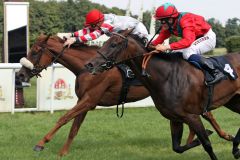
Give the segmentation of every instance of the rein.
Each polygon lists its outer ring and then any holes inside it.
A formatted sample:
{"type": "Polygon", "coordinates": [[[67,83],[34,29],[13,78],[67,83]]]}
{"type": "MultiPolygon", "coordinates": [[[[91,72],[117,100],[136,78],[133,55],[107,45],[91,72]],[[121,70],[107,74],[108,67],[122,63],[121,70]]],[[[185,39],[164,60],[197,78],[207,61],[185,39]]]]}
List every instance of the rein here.
{"type": "MultiPolygon", "coordinates": [[[[152,51],[148,53],[140,54],[138,54],[132,57],[116,62],[111,59],[108,58],[102,53],[99,50],[96,52],[100,55],[106,60],[104,68],[105,67],[107,69],[111,69],[113,66],[114,65],[122,64],[123,63],[139,57],[144,57],[144,58],[142,67],[145,68],[146,68],[146,65],[148,61],[151,57],[151,55],[158,53],[156,50],[152,51]],[[145,57],[147,57],[149,58],[145,58],[145,57]]],[[[121,49],[126,49],[128,46],[128,38],[118,33],[115,32],[111,34],[121,37],[124,41],[123,45],[121,49]]]]}
{"type": "Polygon", "coordinates": [[[53,54],[57,52],[50,50],[52,49],[47,48],[45,44],[44,46],[39,46],[42,48],[40,52],[40,56],[39,56],[37,61],[34,65],[33,69],[31,70],[31,74],[32,74],[37,77],[39,77],[40,76],[41,78],[40,72],[42,71],[42,70],[47,68],[47,66],[41,66],[39,63],[39,62],[41,58],[44,53],[44,50],[47,50],[47,53],[50,53],[50,57],[51,55],[53,59],[50,65],[54,64],[52,63],[56,63],[56,62],[63,54],[66,48],[67,47],[63,47],[63,48],[60,53],[56,54],[58,55],[53,54]]]}
{"type": "Polygon", "coordinates": [[[117,62],[113,63],[117,65],[122,63],[125,62],[132,60],[139,57],[152,56],[154,54],[160,53],[158,52],[154,50],[155,51],[148,52],[150,53],[139,54],[137,55],[124,60],[118,61],[120,62],[117,62]]]}
{"type": "Polygon", "coordinates": [[[63,48],[59,54],[58,53],[56,57],[55,54],[52,52],[54,51],[52,51],[48,48],[46,48],[49,52],[54,58],[54,59],[51,64],[56,63],[57,60],[62,56],[64,52],[67,47],[66,45],[64,48],[63,46],[63,48]]]}
{"type": "MultiPolygon", "coordinates": [[[[122,63],[123,62],[125,61],[116,62],[113,60],[107,57],[102,53],[98,50],[97,49],[97,53],[102,57],[103,57],[104,60],[105,58],[105,64],[101,66],[105,68],[104,69],[108,70],[112,68],[113,68],[114,65],[117,65],[122,63]]],[[[124,41],[122,48],[119,50],[126,49],[128,45],[128,41],[127,37],[124,36],[118,33],[114,32],[113,31],[112,35],[115,35],[122,38],[124,41]]]]}
{"type": "Polygon", "coordinates": [[[147,44],[146,47],[147,49],[154,38],[158,33],[160,33],[161,28],[162,30],[162,26],[160,26],[157,31],[156,31],[154,35],[147,44]]]}

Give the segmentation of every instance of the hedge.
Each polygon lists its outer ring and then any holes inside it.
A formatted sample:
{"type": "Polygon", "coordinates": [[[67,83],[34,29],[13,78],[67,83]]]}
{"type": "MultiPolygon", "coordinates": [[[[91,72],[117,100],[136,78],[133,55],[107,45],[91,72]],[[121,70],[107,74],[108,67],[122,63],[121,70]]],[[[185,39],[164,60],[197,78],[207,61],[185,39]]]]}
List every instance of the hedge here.
{"type": "Polygon", "coordinates": [[[229,37],[225,40],[226,44],[227,51],[230,52],[235,52],[240,51],[240,36],[232,36],[230,37],[229,37]]]}

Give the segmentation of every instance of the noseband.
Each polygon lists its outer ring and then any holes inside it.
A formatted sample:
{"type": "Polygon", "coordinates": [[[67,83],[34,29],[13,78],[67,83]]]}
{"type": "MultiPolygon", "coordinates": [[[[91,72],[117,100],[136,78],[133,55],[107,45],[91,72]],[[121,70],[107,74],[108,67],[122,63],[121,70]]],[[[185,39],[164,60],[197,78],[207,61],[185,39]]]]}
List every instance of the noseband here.
{"type": "Polygon", "coordinates": [[[63,48],[60,53],[55,53],[57,52],[50,50],[52,49],[47,48],[47,46],[45,45],[39,47],[41,47],[41,48],[39,52],[37,52],[41,55],[39,55],[37,60],[36,63],[33,64],[34,66],[32,70],[31,69],[31,74],[34,76],[38,77],[41,76],[40,73],[42,70],[47,68],[48,66],[43,65],[43,66],[39,64],[40,60],[42,56],[45,52],[44,52],[46,49],[47,53],[49,53],[52,58],[53,59],[51,64],[50,65],[56,62],[58,59],[59,58],[63,55],[64,51],[67,48],[65,47],[63,48]]]}

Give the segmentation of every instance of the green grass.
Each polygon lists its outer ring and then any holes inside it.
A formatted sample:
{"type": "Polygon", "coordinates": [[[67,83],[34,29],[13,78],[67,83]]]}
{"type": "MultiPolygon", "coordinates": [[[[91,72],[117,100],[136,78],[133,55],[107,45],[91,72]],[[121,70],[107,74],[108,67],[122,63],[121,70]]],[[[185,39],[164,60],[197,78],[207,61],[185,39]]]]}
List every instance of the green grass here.
{"type": "MultiPolygon", "coordinates": [[[[115,110],[111,109],[105,110],[96,110],[89,113],[79,135],[76,138],[68,155],[62,158],[64,160],[119,160],[179,160],[177,159],[186,160],[192,159],[197,160],[210,159],[202,147],[195,148],[182,154],[178,154],[172,151],[170,132],[169,125],[169,121],[163,118],[155,108],[139,108],[135,109],[126,109],[123,119],[116,119],[115,110]]],[[[33,146],[52,128],[59,117],[66,112],[56,112],[52,115],[48,113],[16,113],[14,116],[7,113],[2,113],[0,117],[0,160],[48,160],[57,159],[57,153],[65,141],[69,131],[70,124],[66,125],[59,131],[54,139],[50,143],[45,146],[45,150],[41,152],[36,152],[32,151],[33,146]]],[[[220,109],[214,112],[216,117],[222,128],[232,134],[235,134],[240,124],[239,119],[239,115],[233,113],[225,109],[220,109]]],[[[218,158],[225,160],[233,159],[231,152],[231,143],[221,139],[215,133],[210,137],[215,152],[218,158]]],[[[25,103],[26,108],[36,106],[36,77],[31,80],[32,86],[24,89],[25,103]]],[[[215,49],[213,55],[221,55],[226,53],[226,49],[215,49]]],[[[189,128],[185,127],[183,143],[185,142],[189,128]]],[[[205,123],[208,129],[210,125],[205,123]]]]}
{"type": "MultiPolygon", "coordinates": [[[[149,160],[188,160],[192,159],[197,160],[201,160],[210,159],[207,154],[201,146],[193,149],[182,154],[178,154],[172,151],[169,125],[169,121],[162,117],[154,107],[149,108],[142,108],[126,109],[123,119],[116,118],[115,109],[97,110],[89,112],[78,136],[76,137],[69,154],[61,159],[64,160],[149,160]]],[[[56,112],[52,115],[48,113],[41,112],[35,113],[17,113],[13,115],[6,113],[2,113],[0,117],[0,160],[52,160],[57,159],[57,153],[65,141],[70,127],[70,123],[62,128],[61,128],[52,141],[47,144],[44,151],[40,152],[31,151],[33,147],[53,126],[59,117],[65,113],[63,110],[62,112],[56,112]]],[[[223,108],[213,112],[217,120],[224,129],[232,134],[235,134],[240,124],[238,115],[231,112],[223,108]]],[[[231,143],[221,139],[214,133],[210,138],[215,152],[218,158],[222,160],[228,160],[233,159],[231,152],[231,143]]],[[[185,126],[183,143],[185,142],[188,131],[188,128],[185,126]]],[[[206,127],[211,129],[208,123],[206,127]]]]}
{"type": "Polygon", "coordinates": [[[37,86],[36,88],[37,78],[35,77],[30,80],[31,86],[32,87],[28,87],[24,88],[24,97],[25,103],[24,108],[35,108],[36,106],[36,102],[37,86]]]}
{"type": "Polygon", "coordinates": [[[226,48],[215,48],[213,52],[213,55],[218,56],[226,54],[227,52],[226,48]]]}
{"type": "Polygon", "coordinates": [[[212,51],[208,52],[203,55],[207,56],[219,56],[227,54],[227,52],[226,48],[216,48],[212,51]]]}

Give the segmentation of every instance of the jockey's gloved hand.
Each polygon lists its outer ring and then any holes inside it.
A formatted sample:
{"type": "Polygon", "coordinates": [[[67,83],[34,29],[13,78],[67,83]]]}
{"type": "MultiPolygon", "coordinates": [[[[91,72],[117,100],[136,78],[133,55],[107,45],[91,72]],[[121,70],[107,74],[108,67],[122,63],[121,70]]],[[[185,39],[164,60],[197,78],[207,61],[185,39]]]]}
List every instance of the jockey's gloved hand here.
{"type": "Polygon", "coordinates": [[[155,46],[151,44],[150,43],[147,47],[148,52],[149,51],[151,51],[155,50],[155,46]]]}
{"type": "Polygon", "coordinates": [[[70,39],[68,38],[74,37],[73,33],[57,33],[57,36],[60,37],[60,38],[65,40],[66,39],[70,39]]]}
{"type": "Polygon", "coordinates": [[[64,44],[63,47],[67,46],[68,48],[74,43],[78,40],[77,39],[76,37],[71,37],[67,39],[64,44]]]}
{"type": "Polygon", "coordinates": [[[171,45],[167,45],[159,44],[155,47],[156,50],[161,52],[165,52],[171,49],[170,46],[171,45]]]}

